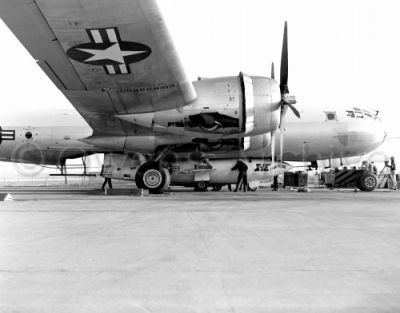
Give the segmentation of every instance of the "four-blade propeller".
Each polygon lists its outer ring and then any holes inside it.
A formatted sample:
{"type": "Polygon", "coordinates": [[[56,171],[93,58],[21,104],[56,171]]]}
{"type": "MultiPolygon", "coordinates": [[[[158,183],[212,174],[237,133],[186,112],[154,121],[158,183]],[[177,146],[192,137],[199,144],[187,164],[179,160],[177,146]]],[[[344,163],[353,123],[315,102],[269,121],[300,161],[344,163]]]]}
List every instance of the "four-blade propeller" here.
{"type": "MultiPolygon", "coordinates": [[[[280,107],[281,111],[279,128],[280,130],[280,162],[283,163],[283,157],[284,137],[286,118],[286,114],[289,108],[299,119],[301,117],[299,112],[294,105],[297,103],[296,98],[290,94],[288,84],[289,70],[288,47],[288,31],[287,22],[285,22],[284,31],[282,51],[280,73],[280,86],[281,96],[280,107]]],[[[271,137],[271,152],[272,162],[271,166],[273,171],[275,166],[275,142],[276,136],[275,132],[272,132],[271,137]]],[[[275,79],[275,72],[274,63],[272,63],[271,76],[272,79],[275,79]]]]}

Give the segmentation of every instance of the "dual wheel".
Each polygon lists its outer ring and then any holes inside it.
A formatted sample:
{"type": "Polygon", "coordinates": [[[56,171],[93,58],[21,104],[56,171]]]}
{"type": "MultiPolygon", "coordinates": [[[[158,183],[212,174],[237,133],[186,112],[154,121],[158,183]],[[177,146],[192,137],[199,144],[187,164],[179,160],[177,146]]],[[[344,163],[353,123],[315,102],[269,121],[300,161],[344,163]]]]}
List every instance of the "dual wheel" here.
{"type": "Polygon", "coordinates": [[[161,194],[169,188],[171,181],[171,176],[168,170],[160,165],[158,162],[150,162],[142,165],[138,170],[136,174],[135,181],[138,188],[143,189],[147,189],[150,193],[157,194],[161,194]]]}
{"type": "Polygon", "coordinates": [[[362,173],[358,179],[357,183],[357,187],[361,190],[363,191],[370,192],[374,191],[377,187],[378,183],[378,178],[374,174],[367,172],[363,173],[362,173]]]}

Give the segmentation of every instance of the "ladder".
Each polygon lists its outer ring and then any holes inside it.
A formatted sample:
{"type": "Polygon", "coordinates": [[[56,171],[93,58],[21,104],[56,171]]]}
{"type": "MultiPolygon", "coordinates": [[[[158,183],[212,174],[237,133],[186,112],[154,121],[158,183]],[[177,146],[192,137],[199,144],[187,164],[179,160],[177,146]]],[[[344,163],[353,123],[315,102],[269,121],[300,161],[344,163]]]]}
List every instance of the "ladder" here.
{"type": "Polygon", "coordinates": [[[387,174],[385,173],[386,167],[384,167],[378,176],[378,183],[377,188],[382,189],[389,188],[390,174],[387,174]]]}

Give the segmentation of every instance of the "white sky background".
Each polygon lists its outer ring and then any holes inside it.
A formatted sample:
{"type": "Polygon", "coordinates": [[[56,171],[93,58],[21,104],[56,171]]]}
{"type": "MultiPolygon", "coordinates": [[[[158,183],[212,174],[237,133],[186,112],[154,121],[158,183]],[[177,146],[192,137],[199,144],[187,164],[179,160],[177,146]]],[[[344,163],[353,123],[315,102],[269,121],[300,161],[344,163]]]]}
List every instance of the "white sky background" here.
{"type": "MultiPolygon", "coordinates": [[[[397,124],[400,101],[397,96],[400,68],[400,2],[395,0],[368,1],[354,0],[323,1],[319,0],[245,0],[158,0],[185,68],[190,78],[236,75],[241,71],[251,75],[270,76],[270,63],[275,60],[278,78],[284,20],[289,21],[289,56],[290,64],[289,85],[292,93],[297,96],[299,110],[303,102],[318,108],[351,107],[355,106],[380,109],[386,121],[392,137],[400,135],[400,128],[397,124]]],[[[52,84],[2,22],[0,26],[0,57],[2,61],[0,78],[1,94],[1,123],[8,123],[4,118],[30,110],[54,110],[71,106],[52,84]]]]}

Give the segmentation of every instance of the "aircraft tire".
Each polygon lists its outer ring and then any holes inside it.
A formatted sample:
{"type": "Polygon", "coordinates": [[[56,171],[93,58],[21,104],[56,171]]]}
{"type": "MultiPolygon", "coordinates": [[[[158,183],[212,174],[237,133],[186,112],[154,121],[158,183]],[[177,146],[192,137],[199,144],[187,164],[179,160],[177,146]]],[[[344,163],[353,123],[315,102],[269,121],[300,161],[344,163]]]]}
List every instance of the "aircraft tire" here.
{"type": "Polygon", "coordinates": [[[169,172],[166,168],[159,167],[158,163],[154,162],[150,162],[142,165],[138,170],[135,179],[136,184],[138,188],[145,189],[149,190],[150,193],[155,194],[160,194],[164,192],[170,186],[171,180],[171,176],[169,172]]]}
{"type": "Polygon", "coordinates": [[[208,186],[207,182],[203,181],[198,181],[200,182],[195,182],[194,186],[194,190],[197,192],[204,192],[208,191],[208,186]]]}
{"type": "Polygon", "coordinates": [[[145,186],[143,182],[143,176],[146,171],[154,165],[151,163],[143,163],[138,169],[135,178],[135,182],[137,186],[137,188],[141,189],[145,189],[145,186]]]}
{"type": "Polygon", "coordinates": [[[171,183],[171,175],[167,168],[164,168],[164,166],[161,170],[163,175],[164,181],[163,187],[162,188],[162,192],[166,191],[169,187],[171,183]]]}
{"type": "Polygon", "coordinates": [[[357,187],[361,190],[367,192],[371,192],[375,190],[378,184],[378,180],[376,176],[375,175],[371,173],[366,172],[361,174],[358,180],[357,187]]]}

